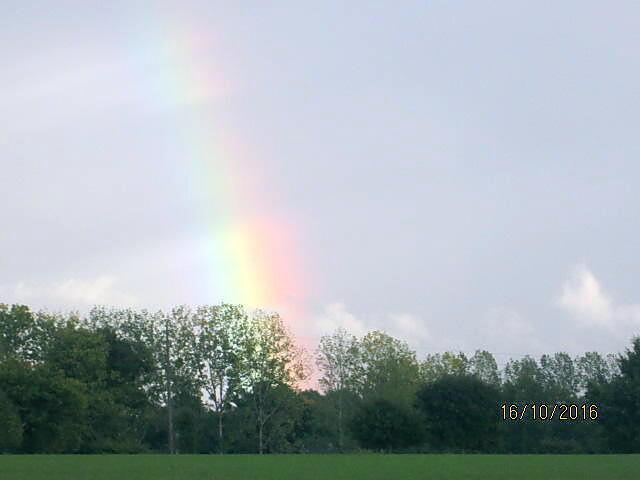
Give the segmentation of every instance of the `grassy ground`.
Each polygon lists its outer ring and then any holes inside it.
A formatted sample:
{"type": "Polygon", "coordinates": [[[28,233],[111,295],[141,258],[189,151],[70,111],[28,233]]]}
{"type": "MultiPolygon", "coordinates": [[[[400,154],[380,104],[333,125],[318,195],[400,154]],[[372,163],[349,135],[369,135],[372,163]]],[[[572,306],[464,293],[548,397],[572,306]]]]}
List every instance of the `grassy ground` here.
{"type": "Polygon", "coordinates": [[[598,480],[640,479],[640,455],[582,456],[541,456],[453,455],[339,455],[220,456],[166,456],[160,455],[106,456],[0,456],[0,480],[176,480],[180,479],[213,480],[350,480],[476,479],[489,480],[495,479],[598,480]]]}

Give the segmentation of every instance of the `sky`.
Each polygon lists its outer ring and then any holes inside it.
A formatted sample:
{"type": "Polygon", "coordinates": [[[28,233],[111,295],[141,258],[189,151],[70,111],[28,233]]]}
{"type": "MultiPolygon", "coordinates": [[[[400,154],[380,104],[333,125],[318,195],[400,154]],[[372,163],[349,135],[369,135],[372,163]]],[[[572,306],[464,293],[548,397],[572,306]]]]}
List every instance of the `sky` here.
{"type": "Polygon", "coordinates": [[[622,351],[640,330],[640,256],[638,131],[640,107],[640,3],[583,1],[227,2],[181,0],[174,2],[54,2],[4,1],[0,28],[0,303],[22,303],[52,311],[85,310],[95,304],[153,309],[230,302],[278,310],[301,340],[309,345],[341,325],[359,336],[375,328],[408,341],[418,352],[491,350],[499,360],[544,352],[622,351]]]}

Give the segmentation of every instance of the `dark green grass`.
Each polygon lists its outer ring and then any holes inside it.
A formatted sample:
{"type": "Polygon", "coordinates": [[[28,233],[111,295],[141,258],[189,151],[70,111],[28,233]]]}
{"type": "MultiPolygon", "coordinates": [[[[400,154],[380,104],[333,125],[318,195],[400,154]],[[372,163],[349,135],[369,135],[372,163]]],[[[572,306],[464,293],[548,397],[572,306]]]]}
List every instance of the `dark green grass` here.
{"type": "Polygon", "coordinates": [[[154,455],[118,456],[0,456],[0,480],[176,480],[180,479],[211,480],[344,480],[483,479],[599,480],[640,479],[640,455],[579,456],[549,455],[369,455],[334,455],[212,456],[176,456],[154,455]]]}

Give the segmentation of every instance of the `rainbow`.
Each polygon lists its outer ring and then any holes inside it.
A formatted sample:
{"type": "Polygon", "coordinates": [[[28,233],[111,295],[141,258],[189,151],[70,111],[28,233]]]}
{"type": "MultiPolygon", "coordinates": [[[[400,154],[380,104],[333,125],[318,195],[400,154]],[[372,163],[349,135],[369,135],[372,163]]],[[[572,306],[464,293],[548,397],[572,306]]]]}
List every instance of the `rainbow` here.
{"type": "Polygon", "coordinates": [[[247,148],[224,129],[216,115],[216,105],[227,100],[230,92],[229,84],[211,60],[211,34],[196,35],[191,30],[189,34],[163,34],[153,37],[154,49],[144,48],[139,59],[152,73],[149,88],[151,102],[168,102],[175,113],[174,131],[185,166],[189,171],[190,196],[193,207],[193,221],[201,239],[195,247],[199,250],[197,257],[203,259],[205,276],[201,284],[206,290],[207,303],[225,302],[244,305],[248,308],[261,308],[280,311],[291,326],[298,320],[287,315],[300,315],[306,294],[302,275],[299,230],[278,211],[268,190],[276,183],[260,174],[251,161],[247,148]]]}

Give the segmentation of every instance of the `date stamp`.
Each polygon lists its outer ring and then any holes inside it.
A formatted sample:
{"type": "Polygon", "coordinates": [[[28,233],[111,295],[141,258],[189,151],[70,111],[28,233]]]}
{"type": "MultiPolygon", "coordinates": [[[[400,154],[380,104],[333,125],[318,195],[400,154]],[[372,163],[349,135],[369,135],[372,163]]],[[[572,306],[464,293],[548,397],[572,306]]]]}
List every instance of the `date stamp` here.
{"type": "Polygon", "coordinates": [[[599,413],[597,405],[593,404],[549,404],[541,403],[511,404],[503,403],[500,407],[501,417],[503,421],[521,421],[525,420],[544,421],[551,421],[555,419],[562,421],[597,421],[599,413]]]}

